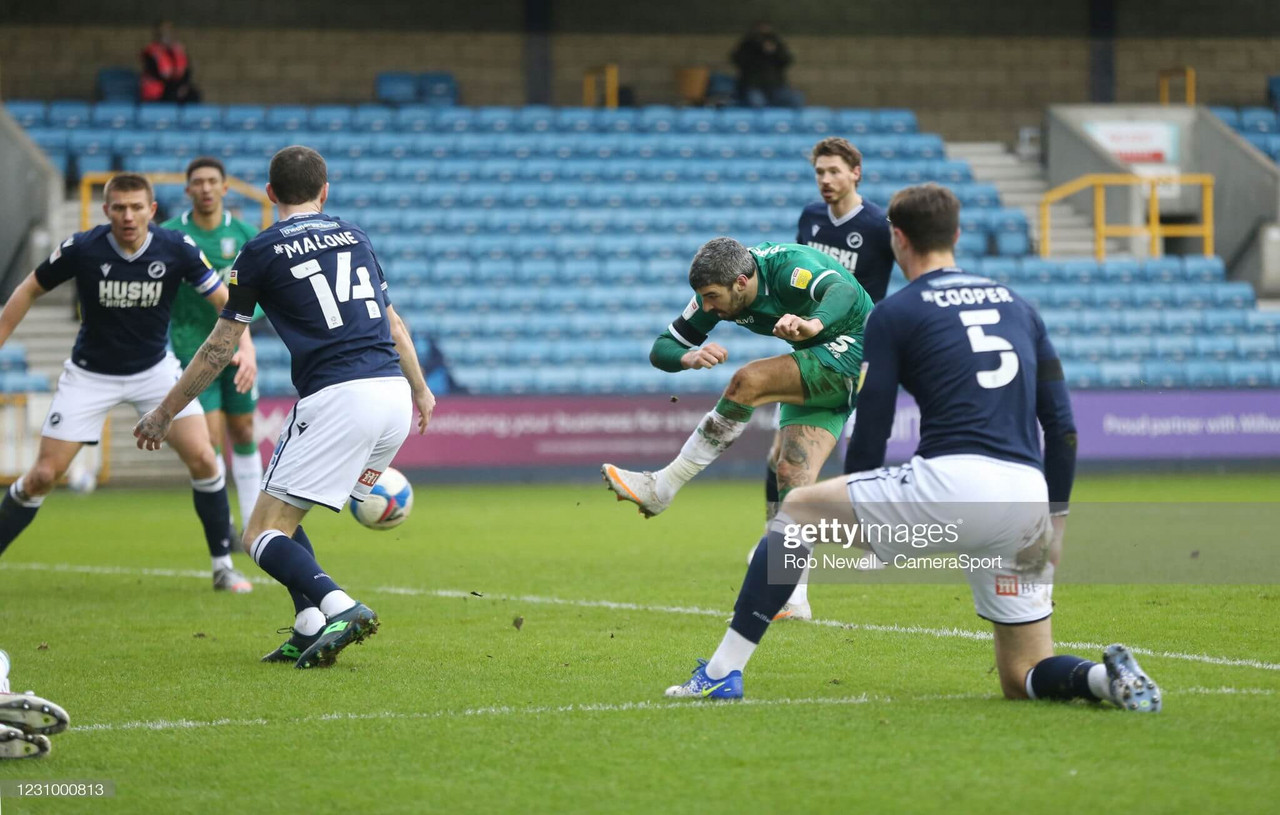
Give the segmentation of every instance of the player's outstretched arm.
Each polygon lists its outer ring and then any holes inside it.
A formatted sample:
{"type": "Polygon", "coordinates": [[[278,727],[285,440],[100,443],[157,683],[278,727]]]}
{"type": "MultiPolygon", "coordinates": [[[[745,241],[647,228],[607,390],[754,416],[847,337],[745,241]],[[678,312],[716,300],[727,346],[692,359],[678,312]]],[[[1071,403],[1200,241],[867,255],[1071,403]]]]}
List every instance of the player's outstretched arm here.
{"type": "Polygon", "coordinates": [[[415,405],[419,412],[418,430],[420,434],[424,434],[435,407],[435,399],[426,382],[419,363],[416,350],[409,329],[389,303],[386,310],[390,323],[391,332],[400,360],[400,365],[403,373],[410,384],[415,405]]]}
{"type": "Polygon", "coordinates": [[[139,449],[158,450],[169,431],[174,416],[208,387],[229,363],[235,354],[241,336],[246,328],[246,324],[220,317],[212,331],[178,381],[158,406],[144,416],[136,425],[134,431],[139,449]]]}
{"type": "Polygon", "coordinates": [[[13,332],[25,317],[33,303],[37,299],[48,291],[37,282],[35,274],[31,273],[23,280],[15,290],[0,312],[0,348],[5,344],[13,332]]]}

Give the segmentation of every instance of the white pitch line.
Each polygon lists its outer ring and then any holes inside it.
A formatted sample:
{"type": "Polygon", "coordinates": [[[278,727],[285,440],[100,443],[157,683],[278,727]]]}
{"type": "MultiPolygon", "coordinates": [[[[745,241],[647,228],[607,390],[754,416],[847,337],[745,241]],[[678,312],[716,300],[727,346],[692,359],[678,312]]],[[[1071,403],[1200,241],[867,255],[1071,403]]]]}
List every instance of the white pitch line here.
{"type": "MultiPolygon", "coordinates": [[[[534,595],[482,595],[479,599],[535,604],[687,615],[726,617],[726,611],[690,606],[663,606],[601,600],[580,600],[534,595]]],[[[142,576],[211,579],[209,571],[86,565],[0,562],[0,570],[44,571],[100,575],[133,575],[142,576]]],[[[989,641],[994,638],[991,632],[952,628],[935,628],[911,625],[852,623],[828,620],[812,620],[814,625],[880,633],[917,635],[938,638],[955,638],[976,641],[989,641]]],[[[1249,658],[1235,658],[1203,654],[1169,651],[1130,646],[1131,651],[1136,654],[1212,665],[1253,668],[1270,671],[1280,671],[1280,664],[1249,658]]],[[[370,589],[375,593],[446,598],[452,599],[475,597],[471,592],[458,590],[384,586],[370,589]]],[[[1070,641],[1056,641],[1057,645],[1067,648],[1098,651],[1106,647],[1106,643],[1070,641]]],[[[252,578],[252,583],[273,584],[273,580],[266,578],[252,578]]]]}
{"type": "MultiPolygon", "coordinates": [[[[553,706],[496,706],[450,710],[402,712],[382,711],[359,713],[329,713],[272,720],[262,718],[199,720],[143,720],[114,723],[94,723],[70,728],[74,733],[96,733],[132,730],[165,731],[225,727],[268,726],[274,724],[294,725],[333,722],[404,720],[429,720],[499,716],[534,716],[576,713],[619,713],[656,710],[661,711],[724,710],[739,707],[820,706],[843,706],[869,704],[887,705],[899,702],[931,702],[1000,699],[1000,695],[987,693],[953,694],[933,694],[905,697],[864,694],[853,697],[746,699],[727,704],[695,700],[573,704],[553,706]]],[[[1165,695],[1274,695],[1273,689],[1223,687],[1194,687],[1165,691],[1165,695]]]]}

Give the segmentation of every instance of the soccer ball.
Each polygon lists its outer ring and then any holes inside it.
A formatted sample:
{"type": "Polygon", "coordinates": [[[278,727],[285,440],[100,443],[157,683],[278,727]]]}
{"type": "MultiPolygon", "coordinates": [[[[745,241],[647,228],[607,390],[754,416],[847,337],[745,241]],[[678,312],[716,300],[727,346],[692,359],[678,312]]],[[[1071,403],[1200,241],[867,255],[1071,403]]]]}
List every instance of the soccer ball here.
{"type": "Polygon", "coordinates": [[[386,530],[396,527],[408,518],[413,504],[413,490],[411,485],[401,472],[389,466],[381,475],[368,496],[364,501],[350,500],[349,505],[352,515],[365,527],[377,530],[386,530]]]}

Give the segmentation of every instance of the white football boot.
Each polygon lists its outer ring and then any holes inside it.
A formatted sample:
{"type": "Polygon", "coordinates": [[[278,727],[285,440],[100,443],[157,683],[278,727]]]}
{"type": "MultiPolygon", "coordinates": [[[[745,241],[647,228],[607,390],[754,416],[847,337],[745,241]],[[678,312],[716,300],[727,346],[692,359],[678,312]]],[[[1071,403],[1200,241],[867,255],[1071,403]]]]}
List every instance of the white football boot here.
{"type": "Polygon", "coordinates": [[[601,467],[602,476],[608,487],[617,497],[618,501],[628,501],[636,504],[641,514],[647,518],[656,516],[669,507],[671,499],[663,500],[658,496],[656,486],[657,477],[651,472],[639,472],[624,470],[607,463],[601,467]]]}

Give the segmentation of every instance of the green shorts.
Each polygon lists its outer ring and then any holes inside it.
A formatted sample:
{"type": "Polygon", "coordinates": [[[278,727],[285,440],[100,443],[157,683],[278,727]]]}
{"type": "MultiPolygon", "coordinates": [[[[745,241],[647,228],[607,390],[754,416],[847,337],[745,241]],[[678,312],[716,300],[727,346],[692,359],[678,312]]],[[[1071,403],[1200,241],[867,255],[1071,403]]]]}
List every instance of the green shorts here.
{"type": "MultiPolygon", "coordinates": [[[[797,425],[818,427],[827,430],[837,441],[856,405],[856,378],[835,368],[813,349],[796,350],[791,354],[799,367],[805,398],[804,405],[781,404],[778,427],[797,425]]],[[[857,368],[861,362],[861,343],[845,352],[844,356],[856,355],[856,360],[841,360],[857,368]]]]}
{"type": "MultiPolygon", "coordinates": [[[[259,396],[256,382],[248,393],[238,393],[234,381],[239,368],[229,364],[198,398],[201,405],[205,412],[223,411],[229,415],[254,414],[259,396]]],[[[178,354],[179,360],[184,368],[190,363],[191,358],[178,354]]]]}

